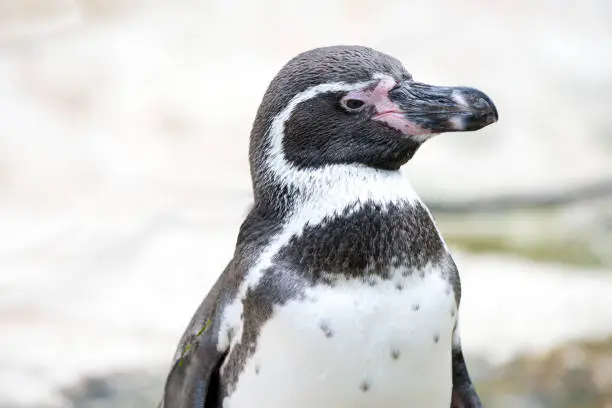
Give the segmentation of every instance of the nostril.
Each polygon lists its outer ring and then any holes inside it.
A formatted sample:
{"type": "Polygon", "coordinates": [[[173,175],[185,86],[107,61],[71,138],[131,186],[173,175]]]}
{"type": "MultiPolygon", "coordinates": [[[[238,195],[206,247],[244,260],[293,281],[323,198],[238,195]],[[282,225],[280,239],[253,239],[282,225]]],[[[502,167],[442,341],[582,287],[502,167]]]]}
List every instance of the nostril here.
{"type": "Polygon", "coordinates": [[[397,82],[389,91],[389,93],[393,92],[400,88],[401,88],[402,85],[401,82],[397,82]]]}

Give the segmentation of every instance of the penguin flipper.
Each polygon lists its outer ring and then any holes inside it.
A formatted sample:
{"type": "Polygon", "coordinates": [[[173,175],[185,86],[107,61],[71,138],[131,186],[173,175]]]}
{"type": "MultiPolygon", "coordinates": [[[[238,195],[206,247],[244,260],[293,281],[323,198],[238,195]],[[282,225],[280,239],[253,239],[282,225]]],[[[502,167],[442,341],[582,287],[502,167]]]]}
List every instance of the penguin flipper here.
{"type": "Polygon", "coordinates": [[[226,302],[222,288],[230,273],[232,267],[228,266],[212,288],[194,315],[180,342],[172,367],[167,377],[163,396],[159,408],[217,408],[221,406],[220,377],[220,369],[229,350],[219,350],[216,335],[223,306],[226,302]]]}
{"type": "Polygon", "coordinates": [[[200,344],[197,350],[187,358],[178,360],[171,369],[166,382],[163,400],[159,408],[219,408],[219,369],[225,358],[225,353],[221,354],[216,349],[204,344],[200,344]]]}
{"type": "Polygon", "coordinates": [[[482,404],[469,375],[461,348],[460,344],[453,345],[452,356],[452,375],[453,385],[451,403],[451,408],[482,408],[482,404]]]}

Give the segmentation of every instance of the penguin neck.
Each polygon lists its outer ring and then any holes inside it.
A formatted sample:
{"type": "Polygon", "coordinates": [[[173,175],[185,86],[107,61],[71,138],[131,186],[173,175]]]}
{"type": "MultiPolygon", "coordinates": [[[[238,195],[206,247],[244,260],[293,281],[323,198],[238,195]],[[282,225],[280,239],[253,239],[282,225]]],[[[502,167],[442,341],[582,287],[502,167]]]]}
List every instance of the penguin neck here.
{"type": "Polygon", "coordinates": [[[301,173],[301,179],[291,181],[280,176],[267,175],[267,184],[257,184],[254,206],[241,227],[236,248],[241,258],[252,259],[254,255],[257,260],[252,268],[256,271],[263,271],[278,262],[294,265],[297,273],[314,283],[325,281],[325,272],[348,278],[361,278],[367,275],[377,275],[385,278],[399,268],[405,271],[426,271],[430,264],[438,262],[447,251],[431,216],[414,191],[408,179],[400,171],[386,171],[358,166],[329,166],[309,173],[301,173]]]}
{"type": "Polygon", "coordinates": [[[246,231],[256,232],[264,229],[270,232],[268,240],[260,246],[266,267],[273,263],[272,259],[281,259],[299,267],[306,278],[313,281],[325,280],[324,272],[346,277],[362,277],[366,275],[379,275],[383,278],[395,268],[426,269],[429,262],[438,260],[445,252],[445,247],[427,210],[417,196],[407,178],[398,171],[384,171],[359,166],[351,167],[331,167],[308,174],[303,174],[304,179],[286,183],[278,181],[260,192],[259,199],[268,198],[264,201],[256,201],[255,206],[244,225],[251,228],[243,230],[245,242],[251,242],[254,236],[246,231]]]}
{"type": "Polygon", "coordinates": [[[272,172],[265,177],[266,183],[262,186],[255,186],[255,206],[264,214],[268,214],[272,217],[286,218],[298,212],[310,211],[317,220],[320,216],[327,218],[342,214],[347,210],[356,209],[365,204],[373,204],[382,208],[399,203],[412,204],[420,202],[407,177],[399,170],[381,170],[358,164],[335,164],[316,168],[303,169],[292,167],[280,172],[272,172]]]}
{"type": "MultiPolygon", "coordinates": [[[[278,251],[291,247],[290,243],[312,233],[312,228],[316,229],[316,237],[334,236],[335,241],[343,245],[348,241],[331,230],[329,225],[334,221],[344,222],[342,227],[358,231],[360,227],[359,217],[365,216],[373,221],[361,238],[360,242],[376,242],[381,233],[377,228],[383,228],[388,231],[398,219],[403,217],[407,210],[424,208],[407,178],[399,170],[385,170],[371,167],[358,163],[343,163],[329,164],[317,167],[299,167],[286,158],[281,144],[282,134],[272,126],[268,139],[263,139],[263,146],[256,143],[260,138],[253,139],[250,153],[254,198],[254,206],[242,226],[238,239],[238,251],[261,255],[262,263],[257,266],[265,268],[278,251]]],[[[355,264],[361,264],[370,258],[384,258],[381,254],[362,252],[355,264]]],[[[328,250],[322,247],[319,254],[324,255],[328,250]]],[[[406,223],[405,228],[414,228],[406,223]]],[[[355,271],[361,270],[358,266],[355,271]]]]}

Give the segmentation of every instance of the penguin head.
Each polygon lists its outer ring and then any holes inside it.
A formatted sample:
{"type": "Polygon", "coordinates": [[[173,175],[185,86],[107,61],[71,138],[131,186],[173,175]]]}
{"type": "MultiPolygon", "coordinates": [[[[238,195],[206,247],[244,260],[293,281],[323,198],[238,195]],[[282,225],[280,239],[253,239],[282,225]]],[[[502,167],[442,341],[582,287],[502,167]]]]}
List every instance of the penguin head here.
{"type": "Polygon", "coordinates": [[[251,135],[250,152],[251,169],[255,185],[261,177],[268,179],[271,174],[282,178],[285,171],[312,171],[331,166],[358,166],[387,171],[397,170],[410,159],[425,140],[439,133],[477,130],[497,121],[498,115],[495,106],[489,97],[477,89],[465,87],[444,87],[429,85],[415,81],[399,60],[370,48],[358,46],[332,46],[311,50],[297,55],[280,70],[267,89],[257,113],[251,135]]]}

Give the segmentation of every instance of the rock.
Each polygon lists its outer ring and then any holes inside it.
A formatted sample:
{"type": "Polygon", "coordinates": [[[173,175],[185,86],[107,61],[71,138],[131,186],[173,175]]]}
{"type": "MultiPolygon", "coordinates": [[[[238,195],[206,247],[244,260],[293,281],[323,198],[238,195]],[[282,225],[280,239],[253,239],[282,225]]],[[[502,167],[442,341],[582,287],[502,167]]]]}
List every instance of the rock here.
{"type": "Polygon", "coordinates": [[[604,341],[588,341],[571,343],[540,355],[524,356],[502,367],[489,371],[489,379],[482,379],[477,383],[477,387],[482,396],[484,405],[493,408],[515,407],[588,408],[600,407],[607,408],[612,406],[612,337],[604,341]]]}
{"type": "Polygon", "coordinates": [[[68,389],[63,392],[71,402],[71,408],[123,408],[146,407],[156,407],[159,402],[163,387],[164,373],[134,372],[130,373],[120,373],[104,377],[91,378],[85,379],[73,388],[68,389]]]}

